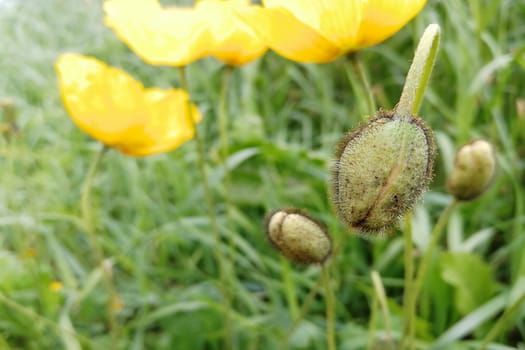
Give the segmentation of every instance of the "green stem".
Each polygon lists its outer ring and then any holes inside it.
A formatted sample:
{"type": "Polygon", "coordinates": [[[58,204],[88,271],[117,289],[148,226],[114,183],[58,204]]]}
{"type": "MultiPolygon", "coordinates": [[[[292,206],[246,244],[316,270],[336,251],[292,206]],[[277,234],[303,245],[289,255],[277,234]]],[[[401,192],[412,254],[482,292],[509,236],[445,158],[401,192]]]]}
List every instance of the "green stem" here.
{"type": "MultiPolygon", "coordinates": [[[[229,250],[232,254],[235,251],[233,234],[228,224],[232,223],[233,208],[231,196],[231,177],[227,162],[229,153],[228,128],[228,122],[227,105],[228,93],[233,70],[233,66],[226,66],[222,78],[222,82],[218,110],[220,145],[221,160],[224,173],[224,198],[226,206],[227,222],[226,228],[229,250]]],[[[233,263],[229,267],[230,274],[235,276],[234,265],[233,263]]],[[[229,258],[230,262],[235,260],[235,256],[230,256],[229,258]]]]}
{"type": "Polygon", "coordinates": [[[81,213],[85,228],[91,247],[94,252],[96,260],[102,271],[104,284],[109,298],[107,308],[107,320],[111,339],[112,349],[118,349],[118,325],[115,314],[120,307],[120,299],[116,291],[113,281],[111,266],[111,262],[105,259],[103,250],[95,231],[91,202],[91,191],[94,178],[101,160],[108,149],[106,146],[102,147],[93,160],[87,173],[82,187],[81,198],[81,213]]]}
{"type": "Polygon", "coordinates": [[[412,287],[412,291],[409,300],[405,303],[408,316],[407,320],[408,326],[407,326],[409,333],[405,333],[408,337],[409,342],[408,344],[410,350],[414,337],[416,310],[418,300],[432,257],[433,253],[439,242],[444,231],[444,228],[449,218],[458,202],[454,199],[445,209],[441,214],[431,233],[431,240],[428,245],[422,258],[412,287]]]}
{"type": "MultiPolygon", "coordinates": [[[[187,114],[194,131],[194,137],[196,142],[198,155],[198,166],[202,181],[210,224],[214,237],[216,246],[213,250],[218,264],[219,274],[219,282],[224,304],[226,341],[225,348],[232,349],[233,343],[233,337],[231,307],[231,303],[229,291],[226,285],[226,259],[222,248],[220,231],[217,222],[214,199],[210,189],[206,168],[206,162],[203,142],[192,114],[191,102],[191,98],[188,98],[187,105],[187,114]]],[[[185,67],[179,67],[181,87],[189,93],[189,85],[187,80],[185,67]]]]}
{"type": "MultiPolygon", "coordinates": [[[[423,99],[424,93],[430,77],[438,50],[440,35],[440,27],[436,24],[431,24],[425,30],[420,40],[415,53],[413,61],[408,73],[399,102],[395,109],[395,114],[402,117],[417,115],[423,99]]],[[[406,230],[404,237],[405,284],[404,301],[404,318],[405,322],[403,330],[403,335],[400,347],[402,349],[412,349],[415,330],[415,310],[411,310],[411,305],[414,304],[415,294],[413,277],[414,271],[411,220],[410,213],[405,216],[406,230]]]]}
{"type": "Polygon", "coordinates": [[[325,289],[326,311],[327,342],[327,350],[336,350],[335,333],[335,303],[333,291],[331,287],[331,284],[329,272],[329,268],[328,264],[323,264],[322,269],[323,281],[325,289]]]}
{"type": "Polygon", "coordinates": [[[431,24],[425,30],[418,44],[413,61],[408,73],[399,102],[396,108],[396,114],[402,116],[408,116],[417,114],[421,105],[426,87],[428,83],[434,64],[438,49],[440,37],[440,27],[436,24],[431,24]]]}
{"type": "Polygon", "coordinates": [[[323,280],[321,275],[313,288],[310,291],[301,307],[299,312],[299,316],[294,320],[292,326],[288,332],[286,333],[281,346],[281,349],[284,350],[288,349],[288,342],[290,338],[306,315],[307,312],[319,290],[320,287],[323,280]]]}
{"type": "Polygon", "coordinates": [[[293,279],[289,261],[282,257],[281,258],[281,264],[282,268],[283,276],[282,275],[284,285],[286,298],[290,313],[292,319],[297,319],[299,316],[299,309],[297,299],[296,287],[293,279]]]}
{"type": "MultiPolygon", "coordinates": [[[[409,305],[413,297],[413,277],[414,273],[413,256],[412,236],[411,217],[410,211],[405,217],[404,246],[404,263],[405,267],[404,288],[403,305],[409,305]]],[[[406,348],[410,349],[411,345],[411,339],[408,337],[411,332],[412,322],[413,324],[411,312],[405,306],[403,319],[404,319],[403,335],[400,348],[402,350],[406,348]]]]}
{"type": "Polygon", "coordinates": [[[375,342],[377,327],[376,322],[377,324],[377,315],[379,306],[379,302],[377,297],[374,293],[372,300],[370,315],[370,318],[368,324],[367,350],[372,350],[375,342]]]}
{"type": "Polygon", "coordinates": [[[499,335],[504,331],[505,327],[512,317],[520,310],[522,305],[525,301],[525,293],[523,293],[520,298],[519,298],[508,308],[503,313],[494,324],[483,340],[479,349],[481,350],[485,350],[490,342],[491,342],[499,335]]]}
{"type": "Polygon", "coordinates": [[[356,72],[364,91],[365,98],[367,109],[367,115],[372,115],[376,113],[377,109],[372,89],[369,80],[368,75],[365,69],[362,61],[358,53],[353,53],[350,57],[354,71],[356,72]]]}

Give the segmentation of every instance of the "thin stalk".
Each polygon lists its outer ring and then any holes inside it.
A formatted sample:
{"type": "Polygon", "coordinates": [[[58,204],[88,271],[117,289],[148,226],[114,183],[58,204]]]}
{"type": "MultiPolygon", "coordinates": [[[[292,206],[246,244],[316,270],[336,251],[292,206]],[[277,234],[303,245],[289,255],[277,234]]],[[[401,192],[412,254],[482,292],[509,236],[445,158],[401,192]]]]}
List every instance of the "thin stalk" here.
{"type": "MultiPolygon", "coordinates": [[[[413,255],[412,236],[411,217],[411,213],[408,213],[405,217],[404,244],[404,263],[405,267],[404,288],[403,305],[409,305],[412,299],[413,291],[413,278],[414,272],[413,255]]],[[[400,344],[400,349],[403,350],[407,345],[407,349],[411,349],[411,339],[408,339],[411,333],[412,321],[412,316],[407,307],[405,307],[403,317],[404,321],[403,334],[402,340],[400,344]]]]}
{"type": "Polygon", "coordinates": [[[373,349],[374,344],[376,336],[377,326],[376,324],[377,320],[377,316],[379,305],[378,306],[379,303],[378,298],[376,294],[373,294],[372,304],[371,305],[370,318],[368,324],[367,350],[369,350],[373,349]]]}
{"type": "Polygon", "coordinates": [[[409,339],[408,348],[411,349],[412,343],[414,338],[416,311],[419,295],[420,294],[433,253],[439,242],[444,231],[444,228],[449,218],[458,202],[454,199],[445,209],[441,214],[431,233],[431,240],[428,245],[422,258],[412,287],[412,291],[409,300],[407,300],[405,309],[408,315],[407,321],[409,333],[406,333],[409,339]]]}
{"type": "MultiPolygon", "coordinates": [[[[211,229],[213,233],[216,245],[216,249],[213,249],[218,264],[219,272],[219,282],[224,304],[226,341],[225,349],[232,349],[233,343],[233,337],[231,307],[231,301],[229,291],[226,285],[226,259],[221,244],[221,237],[216,217],[214,200],[210,188],[206,168],[206,162],[203,142],[192,114],[191,102],[191,98],[188,98],[187,105],[187,115],[194,130],[194,137],[196,142],[198,155],[198,165],[204,191],[210,223],[211,229]]],[[[185,67],[179,67],[181,87],[189,93],[189,85],[187,80],[185,67]]]]}
{"type": "MultiPolygon", "coordinates": [[[[399,102],[395,109],[395,114],[399,116],[412,116],[418,114],[423,98],[434,64],[438,49],[440,37],[440,27],[436,24],[431,24],[425,30],[416,49],[413,61],[408,73],[399,102]]],[[[412,304],[414,299],[414,270],[411,219],[411,212],[405,216],[404,251],[405,273],[405,288],[403,301],[405,306],[412,304]]],[[[414,311],[409,307],[404,307],[404,324],[402,341],[400,345],[402,349],[413,349],[413,336],[415,331],[414,324],[414,311]]]]}
{"type": "Polygon", "coordinates": [[[328,264],[323,264],[322,269],[323,281],[325,289],[326,313],[327,340],[327,350],[336,350],[335,333],[335,301],[330,279],[329,272],[329,268],[328,264]]]}
{"type": "MultiPolygon", "coordinates": [[[[222,80],[218,110],[219,131],[221,160],[224,173],[224,199],[226,206],[227,221],[226,228],[226,232],[228,240],[228,246],[231,253],[235,252],[234,238],[233,233],[230,229],[230,225],[232,222],[232,216],[233,208],[231,196],[231,177],[227,162],[229,152],[228,129],[228,124],[227,103],[230,84],[234,68],[231,66],[226,66],[222,76],[222,80]]],[[[236,276],[234,269],[235,264],[230,264],[229,271],[232,276],[236,276]]],[[[229,256],[229,261],[235,261],[235,256],[229,256]]]]}
{"type": "Polygon", "coordinates": [[[317,281],[315,285],[310,291],[305,300],[299,312],[299,316],[294,320],[292,326],[283,339],[282,346],[281,344],[281,349],[284,350],[288,349],[288,342],[290,338],[293,334],[305,316],[314,299],[318,292],[322,282],[323,283],[322,274],[317,281]]]}
{"type": "Polygon", "coordinates": [[[281,264],[282,268],[283,276],[282,275],[284,285],[286,298],[290,313],[292,319],[297,319],[299,316],[299,309],[297,301],[297,297],[296,288],[292,274],[289,261],[282,257],[281,258],[281,264]]]}
{"type": "Polygon", "coordinates": [[[120,303],[120,299],[117,293],[113,282],[113,278],[111,268],[111,263],[105,259],[103,251],[95,231],[91,202],[91,191],[94,178],[101,160],[108,148],[104,145],[96,155],[92,162],[88,171],[82,187],[81,198],[81,212],[84,225],[91,247],[94,252],[96,260],[102,271],[104,284],[108,294],[109,298],[108,304],[106,309],[108,325],[111,339],[112,349],[118,349],[118,325],[115,314],[119,307],[120,303]]]}
{"type": "Polygon", "coordinates": [[[376,113],[377,109],[372,89],[369,80],[368,75],[359,54],[354,52],[350,57],[352,67],[357,74],[364,92],[367,109],[367,114],[372,115],[376,113]]]}

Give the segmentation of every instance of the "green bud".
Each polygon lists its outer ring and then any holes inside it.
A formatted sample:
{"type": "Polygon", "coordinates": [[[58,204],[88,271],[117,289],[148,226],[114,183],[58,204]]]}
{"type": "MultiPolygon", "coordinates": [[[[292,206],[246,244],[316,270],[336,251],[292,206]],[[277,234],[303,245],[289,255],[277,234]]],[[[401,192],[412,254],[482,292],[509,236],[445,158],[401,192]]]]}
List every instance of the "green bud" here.
{"type": "Polygon", "coordinates": [[[453,171],[447,182],[447,188],[449,193],[460,200],[471,200],[483,193],[489,186],[494,176],[495,172],[496,162],[494,149],[489,142],[482,140],[476,140],[462,146],[456,154],[453,171]]]}
{"type": "Polygon", "coordinates": [[[266,224],[266,229],[267,235],[272,244],[286,257],[294,262],[306,264],[311,263],[324,263],[331,253],[331,240],[327,233],[326,227],[302,211],[297,209],[280,209],[273,212],[267,217],[266,224]]]}
{"type": "Polygon", "coordinates": [[[381,112],[356,130],[348,133],[341,141],[336,152],[336,161],[332,169],[331,188],[331,199],[338,215],[344,223],[365,233],[380,233],[390,229],[397,224],[399,218],[412,208],[427,187],[432,177],[434,153],[434,145],[431,131],[419,117],[397,115],[394,110],[389,112],[381,112]]]}

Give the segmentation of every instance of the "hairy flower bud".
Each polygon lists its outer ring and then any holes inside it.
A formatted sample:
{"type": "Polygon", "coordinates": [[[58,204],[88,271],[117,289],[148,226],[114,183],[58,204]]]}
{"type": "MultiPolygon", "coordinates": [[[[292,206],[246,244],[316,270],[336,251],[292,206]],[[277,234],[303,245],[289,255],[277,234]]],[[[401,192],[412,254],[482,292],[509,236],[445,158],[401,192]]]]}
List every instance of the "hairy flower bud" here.
{"type": "Polygon", "coordinates": [[[416,202],[427,187],[432,177],[434,153],[434,145],[431,131],[420,118],[409,116],[401,116],[392,111],[390,112],[381,112],[356,130],[348,133],[341,141],[336,153],[336,161],[332,169],[331,188],[331,198],[338,215],[343,222],[366,233],[381,233],[393,227],[397,222],[399,217],[406,213],[416,202]]]}
{"type": "Polygon", "coordinates": [[[272,244],[286,257],[295,262],[307,264],[310,263],[323,263],[329,256],[331,252],[331,240],[324,225],[312,218],[302,211],[297,209],[280,209],[273,212],[267,217],[266,224],[266,229],[267,235],[272,244]]]}
{"type": "Polygon", "coordinates": [[[494,149],[489,142],[482,140],[476,140],[462,146],[456,154],[453,171],[447,182],[447,188],[449,193],[460,200],[471,200],[483,193],[489,186],[494,176],[495,172],[496,162],[494,149]]]}

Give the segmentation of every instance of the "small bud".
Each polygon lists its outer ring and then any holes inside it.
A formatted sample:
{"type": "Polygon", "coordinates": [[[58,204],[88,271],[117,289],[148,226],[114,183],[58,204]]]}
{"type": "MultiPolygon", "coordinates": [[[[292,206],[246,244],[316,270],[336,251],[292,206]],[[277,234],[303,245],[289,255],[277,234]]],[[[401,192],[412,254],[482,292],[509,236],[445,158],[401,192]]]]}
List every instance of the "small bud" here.
{"type": "Polygon", "coordinates": [[[267,235],[272,244],[286,257],[294,262],[306,264],[311,263],[324,263],[331,253],[331,240],[324,225],[312,218],[302,211],[297,209],[281,209],[275,211],[268,216],[266,222],[266,229],[267,235]]]}
{"type": "Polygon", "coordinates": [[[380,234],[396,225],[399,217],[411,209],[427,187],[432,177],[434,153],[434,145],[431,131],[420,118],[409,116],[402,116],[392,112],[381,112],[356,130],[349,133],[340,142],[336,155],[336,161],[332,169],[331,188],[331,199],[339,217],[348,225],[364,232],[380,234]]]}
{"type": "Polygon", "coordinates": [[[493,147],[489,142],[482,140],[476,140],[462,146],[457,152],[455,157],[453,170],[447,182],[447,188],[449,193],[460,200],[470,200],[482,194],[489,186],[494,176],[496,163],[495,154],[493,147]]]}

